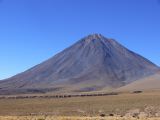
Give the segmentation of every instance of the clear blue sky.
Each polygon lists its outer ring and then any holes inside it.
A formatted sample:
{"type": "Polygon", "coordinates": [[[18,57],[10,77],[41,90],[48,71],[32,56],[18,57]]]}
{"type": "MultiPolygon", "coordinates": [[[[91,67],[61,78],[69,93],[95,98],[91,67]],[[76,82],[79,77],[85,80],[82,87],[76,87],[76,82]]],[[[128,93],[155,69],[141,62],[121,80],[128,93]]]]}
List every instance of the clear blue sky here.
{"type": "Polygon", "coordinates": [[[0,0],[0,79],[3,79],[12,76],[29,68],[49,58],[65,48],[76,42],[76,41],[85,36],[92,33],[100,33],[107,37],[116,39],[119,42],[128,48],[138,53],[147,58],[158,65],[160,65],[160,0],[0,0]]]}

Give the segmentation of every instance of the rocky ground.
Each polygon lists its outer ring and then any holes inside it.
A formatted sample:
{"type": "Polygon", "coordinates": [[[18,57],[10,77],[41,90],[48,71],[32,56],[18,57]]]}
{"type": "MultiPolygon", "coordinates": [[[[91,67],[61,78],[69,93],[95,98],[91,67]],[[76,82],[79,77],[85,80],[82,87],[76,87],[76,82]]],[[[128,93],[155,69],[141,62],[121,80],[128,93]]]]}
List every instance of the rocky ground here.
{"type": "Polygon", "coordinates": [[[160,118],[156,118],[152,117],[153,118],[141,118],[125,117],[64,117],[48,116],[18,116],[20,117],[16,116],[0,116],[0,120],[160,120],[160,118]]]}

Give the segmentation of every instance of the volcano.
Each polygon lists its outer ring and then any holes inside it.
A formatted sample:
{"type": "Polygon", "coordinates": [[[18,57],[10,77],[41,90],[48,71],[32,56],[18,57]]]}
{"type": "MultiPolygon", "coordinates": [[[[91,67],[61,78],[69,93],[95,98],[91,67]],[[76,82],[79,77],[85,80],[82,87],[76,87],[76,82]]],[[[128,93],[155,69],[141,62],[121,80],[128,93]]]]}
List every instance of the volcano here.
{"type": "Polygon", "coordinates": [[[154,64],[145,58],[129,50],[123,46],[113,39],[109,39],[105,37],[100,34],[93,34],[83,38],[76,43],[42,63],[24,72],[7,79],[0,81],[0,94],[25,93],[48,92],[84,92],[106,90],[110,90],[124,86],[135,81],[154,74],[159,70],[159,67],[154,64]]]}

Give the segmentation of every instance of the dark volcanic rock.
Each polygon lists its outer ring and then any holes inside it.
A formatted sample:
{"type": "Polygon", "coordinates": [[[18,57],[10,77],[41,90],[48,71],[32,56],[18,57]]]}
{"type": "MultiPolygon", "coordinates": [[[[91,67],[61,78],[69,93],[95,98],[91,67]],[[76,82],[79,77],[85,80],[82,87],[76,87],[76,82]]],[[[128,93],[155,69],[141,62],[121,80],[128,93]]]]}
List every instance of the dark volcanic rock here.
{"type": "Polygon", "coordinates": [[[86,37],[82,39],[70,47],[61,52],[50,59],[22,73],[0,82],[0,89],[4,91],[4,90],[15,89],[18,91],[29,89],[37,89],[35,90],[44,89],[51,89],[71,91],[89,91],[115,88],[120,87],[136,80],[152,74],[156,72],[159,68],[154,64],[148,60],[137,54],[127,49],[114,40],[112,39],[108,39],[99,34],[94,34],[86,37]]]}

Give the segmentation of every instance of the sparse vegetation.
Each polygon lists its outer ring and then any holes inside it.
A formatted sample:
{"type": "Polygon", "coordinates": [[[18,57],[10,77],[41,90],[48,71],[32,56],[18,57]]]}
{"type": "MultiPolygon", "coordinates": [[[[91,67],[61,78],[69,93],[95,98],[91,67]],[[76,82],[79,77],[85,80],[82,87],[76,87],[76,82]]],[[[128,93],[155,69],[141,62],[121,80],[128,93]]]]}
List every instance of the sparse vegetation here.
{"type": "Polygon", "coordinates": [[[39,98],[17,99],[0,99],[0,117],[1,115],[0,120],[102,120],[100,119],[106,120],[104,119],[111,120],[135,120],[139,118],[141,120],[147,120],[157,120],[160,116],[160,92],[144,92],[140,94],[136,94],[122,93],[118,95],[114,96],[94,96],[82,97],[58,98],[60,99],[54,98],[39,98]],[[65,117],[55,117],[57,116],[67,116],[65,117]],[[68,117],[71,116],[73,117],[68,117]],[[131,119],[126,119],[129,118],[131,119]],[[155,119],[150,119],[153,118],[155,119]]]}
{"type": "Polygon", "coordinates": [[[144,91],[135,91],[132,93],[139,94],[137,93],[142,93],[144,91]]]}
{"type": "Polygon", "coordinates": [[[104,118],[100,117],[63,117],[49,116],[45,118],[47,119],[42,119],[38,117],[40,116],[18,116],[20,117],[14,116],[7,116],[3,117],[5,116],[2,117],[1,115],[0,120],[160,120],[160,118],[141,118],[125,117],[102,117],[104,118]]]}
{"type": "Polygon", "coordinates": [[[110,113],[109,116],[114,116],[114,114],[110,113]]]}
{"type": "Polygon", "coordinates": [[[105,117],[107,115],[104,114],[100,114],[100,117],[105,117]]]}
{"type": "Polygon", "coordinates": [[[38,118],[38,120],[46,120],[43,118],[38,118]]]}

